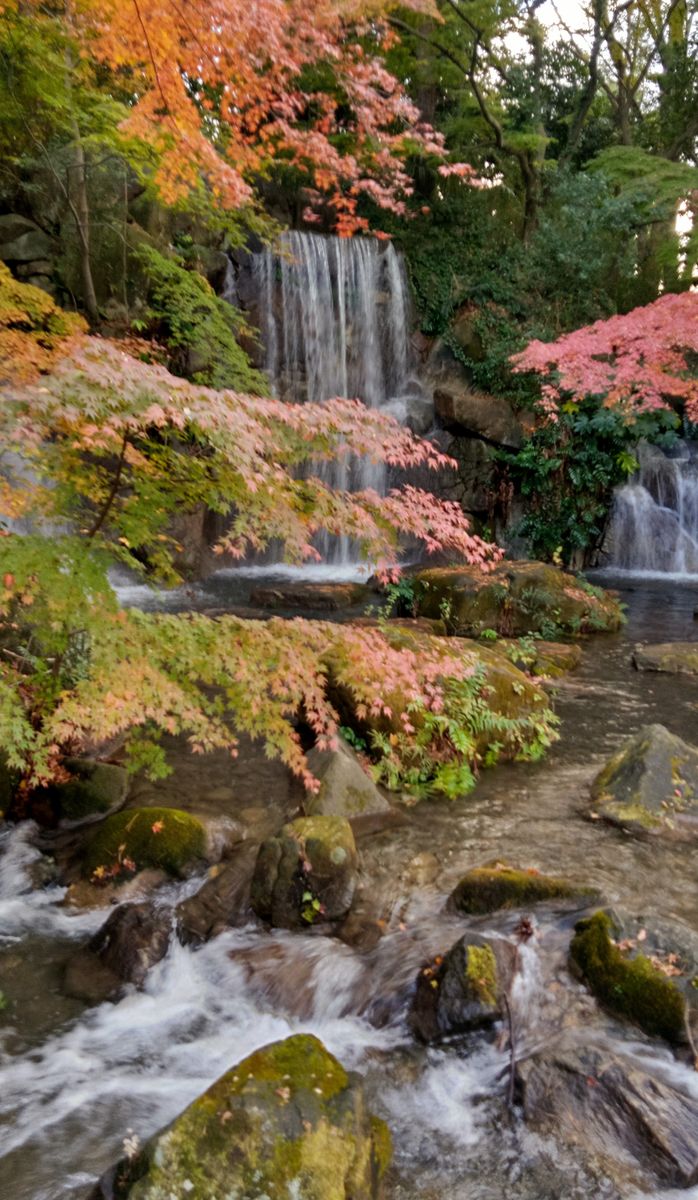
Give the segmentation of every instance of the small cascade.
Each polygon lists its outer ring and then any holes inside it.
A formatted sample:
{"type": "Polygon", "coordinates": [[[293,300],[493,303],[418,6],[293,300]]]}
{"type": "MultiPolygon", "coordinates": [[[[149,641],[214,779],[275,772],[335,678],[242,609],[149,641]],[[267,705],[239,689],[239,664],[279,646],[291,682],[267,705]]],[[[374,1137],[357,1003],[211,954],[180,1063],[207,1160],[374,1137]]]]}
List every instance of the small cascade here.
{"type": "MultiPolygon", "coordinates": [[[[392,245],[365,238],[347,239],[296,232],[285,233],[275,247],[254,256],[254,283],[259,325],[266,353],[265,366],[275,395],[291,402],[320,402],[336,397],[359,398],[369,407],[390,411],[399,421],[407,419],[410,404],[421,399],[419,386],[410,374],[412,364],[408,335],[410,315],[409,291],[403,263],[392,245]]],[[[386,475],[384,466],[363,459],[327,465],[323,476],[333,488],[355,491],[369,488],[385,491],[386,475]]],[[[348,539],[326,538],[319,547],[326,563],[345,567],[356,561],[355,549],[348,539]]]]}
{"type": "Polygon", "coordinates": [[[698,444],[682,442],[676,454],[668,455],[655,446],[641,445],[639,457],[639,470],[629,483],[617,490],[607,544],[610,568],[638,574],[681,577],[698,574],[698,444]]]}

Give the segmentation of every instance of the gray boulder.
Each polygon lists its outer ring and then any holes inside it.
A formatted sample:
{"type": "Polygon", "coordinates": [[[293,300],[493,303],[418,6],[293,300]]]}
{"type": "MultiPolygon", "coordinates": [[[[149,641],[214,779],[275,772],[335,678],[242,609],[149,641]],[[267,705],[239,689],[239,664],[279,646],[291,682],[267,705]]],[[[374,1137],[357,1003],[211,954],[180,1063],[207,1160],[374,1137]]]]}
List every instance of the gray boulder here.
{"type": "Polygon", "coordinates": [[[597,775],[592,785],[592,802],[599,816],[631,833],[698,840],[698,750],[673,734],[663,726],[658,724],[644,727],[627,740],[597,775]]]}
{"type": "Polygon", "coordinates": [[[647,1063],[604,1046],[561,1042],[518,1064],[517,1071],[525,1119],[536,1131],[573,1143],[576,1153],[585,1152],[595,1158],[602,1157],[610,1174],[626,1181],[630,1163],[634,1162],[660,1184],[670,1187],[689,1187],[698,1183],[698,1098],[671,1080],[670,1074],[653,1073],[647,1063]]]}
{"type": "Polygon", "coordinates": [[[321,785],[317,793],[307,792],[304,802],[305,811],[308,816],[321,815],[351,818],[357,816],[386,812],[390,810],[389,802],[382,796],[374,782],[364,770],[351,748],[340,738],[337,750],[325,750],[313,749],[308,756],[308,768],[321,785]]]}
{"type": "Polygon", "coordinates": [[[2,233],[0,229],[0,260],[7,262],[31,262],[50,259],[55,248],[51,238],[37,226],[27,220],[25,230],[13,238],[2,240],[2,233]]]}
{"type": "Polygon", "coordinates": [[[180,940],[187,944],[199,944],[207,941],[225,929],[244,923],[249,910],[251,879],[259,849],[258,843],[244,842],[232,850],[230,857],[217,866],[213,867],[199,891],[179,904],[176,910],[177,927],[180,940]]]}
{"type": "Polygon", "coordinates": [[[673,674],[681,674],[694,675],[698,674],[698,642],[676,642],[637,646],[633,654],[633,666],[640,671],[673,674]]]}

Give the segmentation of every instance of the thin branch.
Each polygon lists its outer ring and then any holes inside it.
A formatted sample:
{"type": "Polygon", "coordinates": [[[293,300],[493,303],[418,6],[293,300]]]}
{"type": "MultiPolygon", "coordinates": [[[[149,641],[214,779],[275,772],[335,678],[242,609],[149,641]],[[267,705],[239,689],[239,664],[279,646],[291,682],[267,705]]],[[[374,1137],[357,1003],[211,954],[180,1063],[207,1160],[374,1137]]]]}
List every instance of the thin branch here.
{"type": "Polygon", "coordinates": [[[116,470],[109,493],[91,528],[87,531],[87,537],[91,539],[97,534],[102,527],[106,519],[116,497],[120,484],[124,466],[126,453],[129,439],[127,432],[123,436],[122,446],[116,470]]]}

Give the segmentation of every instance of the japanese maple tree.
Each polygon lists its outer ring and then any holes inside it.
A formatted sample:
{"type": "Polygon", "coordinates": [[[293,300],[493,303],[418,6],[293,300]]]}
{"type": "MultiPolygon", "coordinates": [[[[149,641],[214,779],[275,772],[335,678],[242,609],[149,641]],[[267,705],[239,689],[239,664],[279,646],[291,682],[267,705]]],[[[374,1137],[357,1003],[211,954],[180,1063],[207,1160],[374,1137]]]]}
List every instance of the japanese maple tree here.
{"type": "Polygon", "coordinates": [[[577,330],[550,343],[535,341],[512,359],[516,372],[531,371],[542,377],[542,408],[554,420],[561,405],[591,396],[598,397],[606,407],[620,409],[631,422],[636,415],[680,405],[691,420],[698,420],[698,374],[695,369],[698,350],[698,295],[692,292],[665,295],[648,305],[577,330]]]}
{"type": "Polygon", "coordinates": [[[395,466],[437,468],[449,460],[388,417],[348,399],[299,406],[191,384],[145,358],[154,347],[87,336],[37,289],[11,281],[6,268],[0,268],[0,290],[10,297],[0,308],[0,381],[4,381],[0,425],[0,742],[6,761],[23,774],[25,788],[60,775],[65,754],[124,745],[132,765],[165,770],[159,739],[163,733],[186,734],[195,751],[224,746],[234,752],[239,730],[264,739],[269,754],[279,755],[310,784],[295,722],[302,718],[322,745],[334,740],[339,719],[332,686],[349,696],[358,719],[397,719],[399,729],[382,745],[394,778],[416,755],[418,778],[440,771],[453,759],[469,771],[479,757],[479,734],[490,722],[497,745],[518,752],[545,742],[552,732],[544,704],[516,721],[488,712],[476,654],[430,638],[420,647],[393,645],[381,630],[295,620],[264,622],[192,614],[168,615],[122,610],[107,580],[108,566],[118,559],[154,578],[176,582],[176,543],[170,530],[173,514],[202,505],[225,518],[216,550],[237,557],[281,538],[290,560],[317,558],[312,539],[321,530],[351,535],[386,575],[396,569],[404,536],[487,568],[501,552],[471,533],[460,506],[408,485],[387,494],[337,492],[318,476],[317,464],[344,454],[363,454],[395,466]],[[23,381],[10,385],[12,363],[25,342],[30,352],[23,381]]]}
{"type": "MultiPolygon", "coordinates": [[[[347,234],[367,225],[356,213],[358,198],[365,192],[379,206],[403,214],[411,186],[403,159],[416,151],[445,156],[443,137],[424,124],[402,85],[386,70],[383,54],[395,37],[386,23],[387,0],[205,0],[195,4],[174,0],[68,0],[59,17],[40,0],[3,0],[0,10],[41,21],[61,21],[69,41],[69,62],[95,62],[111,71],[118,96],[128,95],[128,112],[122,124],[123,141],[142,142],[152,150],[150,174],[166,204],[177,203],[204,181],[219,205],[232,210],[251,202],[255,186],[276,163],[294,168],[307,185],[310,208],[320,199],[334,211],[337,231],[347,234]]],[[[433,0],[406,0],[404,8],[434,14],[433,0]]]]}

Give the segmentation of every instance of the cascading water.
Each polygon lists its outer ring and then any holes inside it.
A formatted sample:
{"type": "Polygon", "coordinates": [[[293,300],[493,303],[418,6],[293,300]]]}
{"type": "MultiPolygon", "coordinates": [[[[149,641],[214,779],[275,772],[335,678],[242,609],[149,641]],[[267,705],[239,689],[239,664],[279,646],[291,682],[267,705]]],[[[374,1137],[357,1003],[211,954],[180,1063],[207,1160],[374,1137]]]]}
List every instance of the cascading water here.
{"type": "Polygon", "coordinates": [[[668,456],[655,446],[642,445],[639,454],[639,470],[629,483],[617,490],[607,544],[610,557],[608,565],[613,569],[639,574],[685,576],[698,574],[698,444],[683,442],[676,453],[668,456]]]}
{"type": "MultiPolygon", "coordinates": [[[[411,359],[408,335],[410,312],[408,285],[403,264],[392,244],[364,238],[346,239],[296,232],[284,234],[276,246],[255,256],[254,278],[259,314],[258,319],[266,353],[265,365],[274,393],[284,400],[319,402],[336,397],[360,398],[368,407],[388,410],[399,419],[405,419],[408,402],[418,386],[410,377],[411,359]]],[[[329,465],[323,477],[335,488],[355,491],[370,488],[383,492],[386,482],[384,466],[363,459],[329,465]]],[[[347,538],[327,538],[318,546],[326,561],[342,567],[356,561],[355,549],[347,538]]]]}

